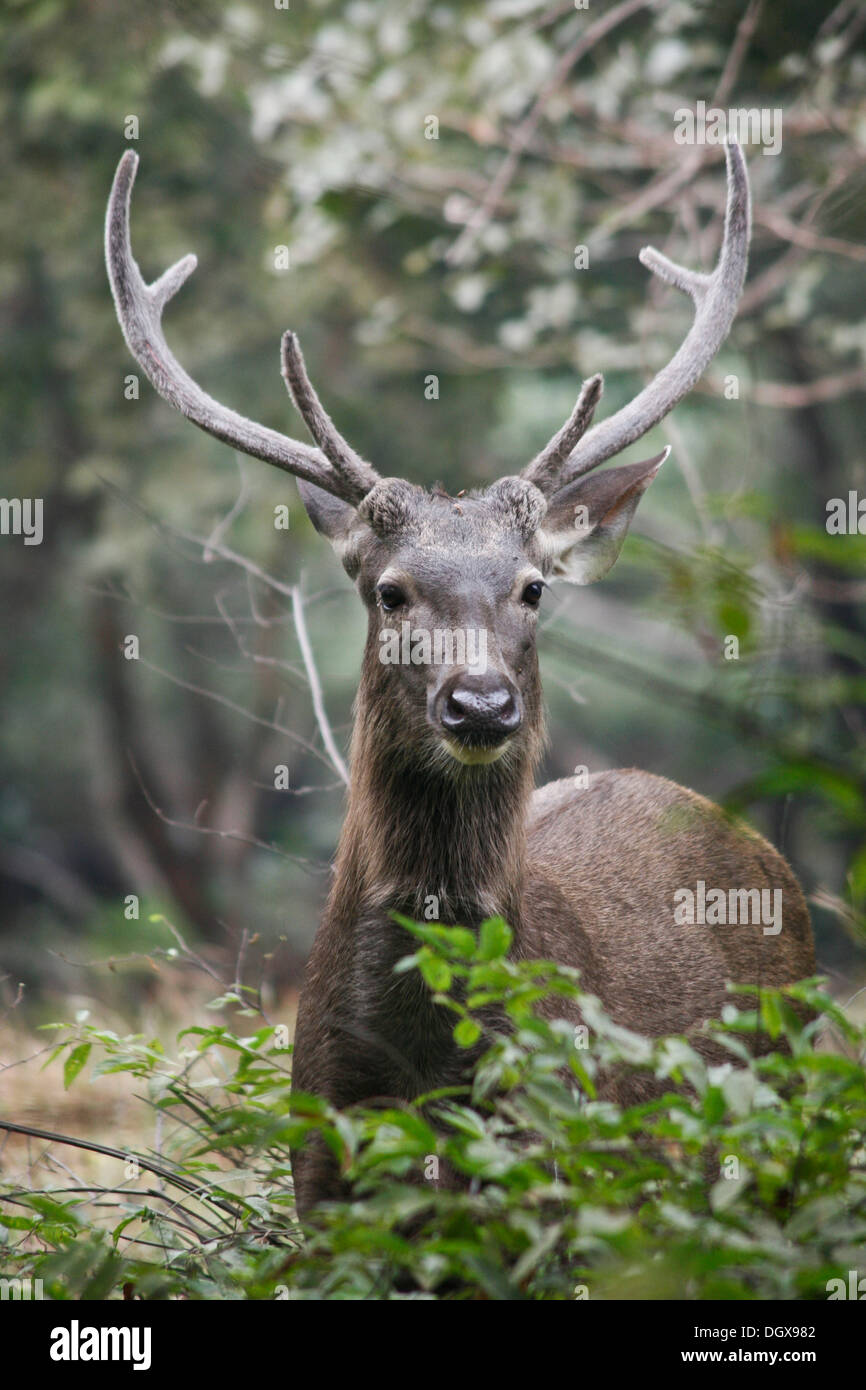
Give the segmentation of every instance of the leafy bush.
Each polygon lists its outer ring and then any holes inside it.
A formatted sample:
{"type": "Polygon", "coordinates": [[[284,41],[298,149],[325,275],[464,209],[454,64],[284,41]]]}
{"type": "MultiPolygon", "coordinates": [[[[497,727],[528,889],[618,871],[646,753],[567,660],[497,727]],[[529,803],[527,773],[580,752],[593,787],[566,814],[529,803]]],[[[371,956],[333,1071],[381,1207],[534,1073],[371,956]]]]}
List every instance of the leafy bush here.
{"type": "MultiPolygon", "coordinates": [[[[866,1264],[866,1035],[811,980],[780,991],[742,989],[709,1030],[730,1054],[730,1063],[710,1066],[682,1037],[650,1041],[614,1023],[571,971],[547,962],[509,961],[510,930],[493,919],[476,935],[464,929],[405,923],[417,946],[397,969],[418,969],[442,1007],[454,1010],[456,1040],[467,1049],[478,1043],[490,1005],[503,1009],[511,1027],[483,1035],[484,1050],[470,1088],[436,1092],[414,1106],[338,1113],[317,1097],[290,1099],[289,1051],[271,1025],[241,1037],[222,1025],[184,1030],[172,1057],[157,1043],[78,1024],[58,1045],[69,1086],[95,1056],[94,1075],[127,1070],[140,1078],[167,1134],[159,1158],[116,1156],[130,1166],[115,1190],[5,1194],[1,1220],[5,1270],[42,1278],[46,1297],[263,1298],[718,1299],[827,1298],[827,1281],[866,1264]],[[303,1241],[292,1210],[289,1146],[313,1130],[321,1133],[353,1185],[353,1199],[328,1208],[316,1232],[303,1241]],[[625,1109],[597,1098],[599,1072],[616,1064],[671,1083],[663,1098],[625,1109]],[[579,1000],[586,1029],[539,1017],[538,1002],[550,998],[579,1000]],[[755,1060],[746,1041],[759,1028],[782,1049],[755,1060]],[[468,1189],[452,1190],[443,1179],[451,1169],[469,1179],[468,1189]],[[109,1201],[120,1217],[108,1230],[100,1214],[109,1201]],[[803,1024],[794,1003],[818,1010],[818,1018],[803,1024]]],[[[241,995],[230,993],[216,1003],[237,1008],[239,1019],[255,1014],[241,995]]]]}

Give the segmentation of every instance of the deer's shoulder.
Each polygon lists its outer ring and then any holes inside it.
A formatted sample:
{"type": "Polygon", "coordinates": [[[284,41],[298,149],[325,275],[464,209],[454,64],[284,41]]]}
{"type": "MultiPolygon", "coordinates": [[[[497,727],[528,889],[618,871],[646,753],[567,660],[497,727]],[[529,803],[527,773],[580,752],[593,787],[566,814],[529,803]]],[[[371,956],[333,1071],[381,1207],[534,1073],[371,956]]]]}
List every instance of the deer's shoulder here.
{"type": "Polygon", "coordinates": [[[536,790],[531,799],[527,827],[532,859],[593,868],[598,875],[608,863],[621,875],[626,866],[646,871],[654,860],[669,870],[693,868],[696,857],[705,855],[719,868],[736,865],[741,873],[744,856],[778,869],[779,855],[759,833],[742,821],[732,817],[707,798],[664,777],[634,768],[593,774],[587,782],[575,777],[554,781],[536,790]]]}
{"type": "Polygon", "coordinates": [[[780,984],[815,973],[809,910],[788,863],[763,836],[704,797],[663,777],[633,769],[600,773],[583,786],[577,778],[564,779],[538,789],[531,801],[527,831],[529,881],[526,912],[548,953],[582,968],[586,987],[600,994],[613,1016],[648,1033],[682,1030],[724,1004],[726,979],[780,984]],[[742,930],[677,924],[674,908],[682,889],[698,893],[701,879],[705,889],[757,893],[780,892],[784,930],[769,936],[752,913],[742,930]],[[683,973],[676,963],[688,956],[689,969],[683,973]]]}

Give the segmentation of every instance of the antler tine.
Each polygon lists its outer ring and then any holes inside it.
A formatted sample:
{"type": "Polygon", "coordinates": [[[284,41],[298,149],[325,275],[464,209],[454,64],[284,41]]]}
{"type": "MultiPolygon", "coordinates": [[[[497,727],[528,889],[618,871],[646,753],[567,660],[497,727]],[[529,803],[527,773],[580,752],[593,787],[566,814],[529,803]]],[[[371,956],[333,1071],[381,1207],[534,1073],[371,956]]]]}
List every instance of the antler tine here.
{"type": "Polygon", "coordinates": [[[584,434],[563,466],[559,481],[561,486],[592,470],[630,445],[666,416],[698,381],[726,338],[735,316],[746,274],[751,221],[749,184],[744,157],[738,144],[729,139],[726,149],[727,177],[727,200],[724,236],[717,265],[711,274],[705,275],[681,267],[650,246],[640,252],[641,263],[664,280],[691,295],[696,309],[693,325],[673,357],[629,404],[584,434]]]}
{"type": "MultiPolygon", "coordinates": [[[[206,432],[242,451],[315,484],[344,501],[358,504],[378,479],[378,475],[345,445],[319,405],[318,409],[329,426],[329,452],[323,452],[252,421],[217,402],[199,387],[175,359],[165,340],[161,322],[162,310],[196,268],[197,258],[189,254],[167,270],[150,286],[145,283],[132,253],[129,220],[131,195],[139,159],[133,151],[126,151],[118,165],[108,203],[105,232],[107,269],[117,314],[128,348],[160,395],[206,432]],[[342,454],[337,450],[335,441],[342,443],[342,454]]],[[[312,401],[319,404],[310,386],[312,401]]]]}
{"type": "Polygon", "coordinates": [[[282,374],[294,403],[314,439],[335,469],[346,475],[355,477],[366,494],[379,478],[374,469],[357,454],[340,434],[324,408],[309,378],[297,335],[290,331],[283,335],[281,351],[282,374]]]}
{"type": "Polygon", "coordinates": [[[522,472],[522,477],[536,485],[546,496],[559,485],[563,464],[592,422],[593,415],[603,390],[603,378],[599,373],[584,382],[572,414],[560,430],[522,472]]]}

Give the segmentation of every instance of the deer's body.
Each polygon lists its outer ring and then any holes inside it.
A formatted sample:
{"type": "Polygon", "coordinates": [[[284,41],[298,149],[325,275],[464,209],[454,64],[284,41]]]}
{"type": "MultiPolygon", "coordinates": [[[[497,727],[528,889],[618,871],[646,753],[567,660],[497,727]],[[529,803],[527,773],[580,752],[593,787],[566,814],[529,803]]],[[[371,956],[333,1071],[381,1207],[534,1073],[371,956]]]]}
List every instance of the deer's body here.
{"type": "MultiPolygon", "coordinates": [[[[717,1062],[725,1059],[699,1036],[701,1025],[730,1001],[726,981],[782,985],[815,973],[811,928],[804,897],[787,864],[765,839],[744,825],[732,823],[712,802],[661,777],[635,770],[605,772],[591,777],[587,788],[571,777],[532,791],[532,773],[539,740],[532,740],[526,760],[492,767],[441,768],[437,776],[369,717],[368,674],[377,674],[367,662],[359,695],[348,810],[331,891],[309,962],[296,1028],[293,1084],[304,1093],[325,1095],[337,1106],[405,1099],[467,1079],[467,1054],[453,1042],[453,1015],[436,1005],[417,973],[393,975],[396,962],[414,948],[411,937],[393,920],[392,912],[422,918],[425,898],[437,894],[440,921],[474,927],[489,915],[500,914],[513,926],[515,956],[550,959],[580,969],[582,987],[598,996],[615,1021],[649,1036],[689,1032],[696,1047],[717,1062]],[[783,923],[777,935],[752,922],[721,926],[675,924],[674,895],[681,888],[695,888],[699,878],[711,889],[782,890],[783,923]]],[[[312,1145],[294,1155],[296,1201],[301,1214],[342,1192],[334,1164],[323,1148],[312,1145]]],[[[649,1098],[645,1080],[611,1077],[601,1094],[627,1104],[649,1098]]]]}
{"type": "Polygon", "coordinates": [[[596,775],[587,790],[575,790],[571,779],[549,784],[532,797],[528,829],[530,873],[526,906],[532,921],[533,953],[581,968],[583,987],[598,994],[615,1020],[647,1036],[688,1032],[730,1003],[726,981],[783,985],[813,973],[814,959],[810,919],[801,890],[786,862],[764,838],[742,823],[732,823],[711,801],[664,778],[632,769],[596,775]],[[695,889],[700,878],[708,889],[782,891],[782,930],[752,920],[721,925],[677,923],[672,904],[679,888],[695,889]]]}
{"type": "MultiPolygon", "coordinates": [[[[295,1039],[294,1085],[341,1106],[381,1098],[406,1098],[463,1080],[468,1056],[453,1044],[451,1013],[436,1006],[418,974],[394,976],[393,967],[412,944],[391,913],[419,916],[431,895],[439,901],[438,921],[473,927],[495,913],[510,922],[518,955],[544,957],[581,969],[582,982],[620,1023],[642,1033],[690,1032],[704,1050],[698,1030],[726,1001],[726,981],[779,985],[813,973],[814,961],[807,908],[786,863],[759,835],[729,823],[709,802],[661,778],[636,771],[600,774],[586,789],[566,780],[532,792],[544,738],[535,626],[542,592],[555,577],[581,585],[600,579],[615,561],[638,503],[666,456],[594,472],[662,419],[699,379],[729,332],[746,274],[750,219],[746,166],[737,146],[729,143],[726,226],[717,266],[709,276],[682,269],[648,247],[640,255],[646,267],[694,299],[695,321],[677,352],[632,402],[589,429],[603,387],[599,375],[586,380],[570,419],[518,477],[505,477],[483,492],[456,499],[380,475],[340,437],[310,384],[296,337],[287,332],[282,345],[283,375],[317,448],[264,428],[213,401],[182,369],[162,335],[161,310],[196,266],[189,256],[146,286],[131,254],[128,218],[137,156],[125,153],[116,173],[106,221],[106,254],[114,299],[128,345],[159,393],[210,434],[298,476],[301,495],[313,524],[334,545],[368,612],[368,636],[355,719],[348,807],[332,889],[310,960],[295,1039]],[[677,924],[677,895],[702,883],[712,892],[781,895],[778,931],[758,922],[677,924]],[[429,639],[439,631],[467,639],[456,661],[429,639]],[[403,660],[394,633],[419,634],[418,660],[403,660]]],[[[336,1173],[320,1147],[294,1155],[300,1215],[337,1190],[336,1173]]],[[[629,1081],[612,1077],[611,1094],[630,1101],[629,1081]]]]}

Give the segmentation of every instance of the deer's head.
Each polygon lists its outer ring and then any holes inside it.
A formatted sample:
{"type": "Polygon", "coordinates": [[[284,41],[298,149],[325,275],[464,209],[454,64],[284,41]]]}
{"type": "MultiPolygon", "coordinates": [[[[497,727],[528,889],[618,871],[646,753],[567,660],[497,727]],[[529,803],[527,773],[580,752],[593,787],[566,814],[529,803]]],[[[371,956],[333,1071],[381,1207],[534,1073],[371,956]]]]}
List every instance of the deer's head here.
{"type": "Polygon", "coordinates": [[[603,384],[599,375],[585,381],[570,419],[519,476],[504,477],[484,491],[453,498],[438,489],[429,492],[400,479],[383,478],[340,436],[309,381],[297,338],[289,331],[282,340],[282,374],[317,448],[251,422],[213,400],[185,373],[166,345],[160,318],[164,307],[196,266],[195,256],[186,257],[147,286],[131,253],[128,211],[138,156],[127,151],[115,175],[106,221],[106,255],[117,312],[129,348],[159,393],[201,428],[242,451],[295,474],[313,526],[331,541],[369,612],[366,664],[386,685],[392,717],[412,740],[448,764],[490,764],[537,733],[541,720],[536,650],[536,626],[544,589],[555,578],[586,585],[602,577],[616,560],[639,500],[668,454],[596,473],[602,464],[641,437],[668,413],[700,378],[730,330],[745,277],[750,227],[749,187],[742,152],[732,141],[727,147],[728,193],[724,235],[717,265],[710,275],[687,271],[649,247],[640,252],[643,265],[692,297],[696,311],[691,329],[674,356],[627,406],[590,429],[603,384]]]}

